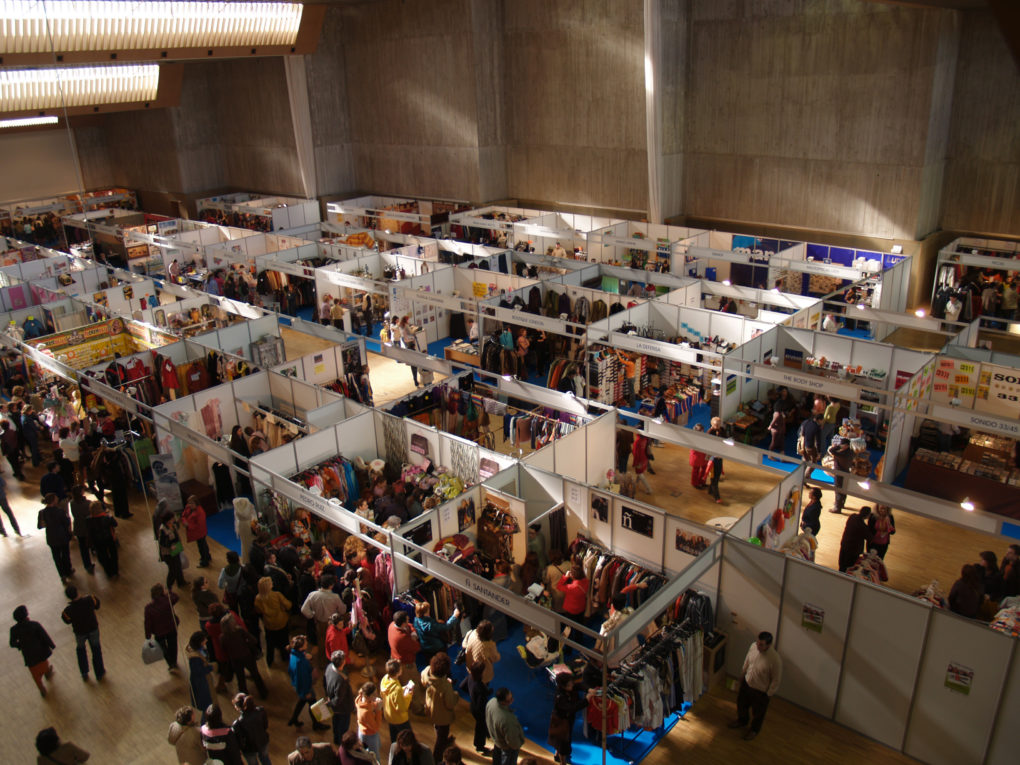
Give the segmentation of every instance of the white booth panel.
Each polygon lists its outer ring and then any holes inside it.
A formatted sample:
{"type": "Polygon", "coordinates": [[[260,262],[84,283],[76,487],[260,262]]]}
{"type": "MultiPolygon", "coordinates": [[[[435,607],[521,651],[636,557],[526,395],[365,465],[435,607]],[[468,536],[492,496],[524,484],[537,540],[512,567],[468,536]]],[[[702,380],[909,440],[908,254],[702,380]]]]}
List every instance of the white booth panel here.
{"type": "Polygon", "coordinates": [[[653,568],[658,569],[662,567],[665,530],[664,516],[661,512],[628,499],[620,497],[614,502],[610,518],[613,525],[613,550],[618,554],[622,553],[637,561],[653,564],[653,568]]]}
{"type": "Polygon", "coordinates": [[[1020,651],[1016,647],[1017,643],[1015,640],[1010,675],[1006,680],[1003,696],[1000,702],[996,726],[986,760],[986,765],[1015,765],[1018,758],[1017,739],[1017,721],[1020,721],[1020,651]]]}
{"type": "Polygon", "coordinates": [[[932,612],[932,621],[925,644],[921,670],[904,746],[905,753],[931,765],[954,765],[982,762],[989,742],[992,726],[1004,680],[1003,671],[1013,647],[1013,639],[991,630],[986,625],[937,610],[932,612]]]}
{"type": "Polygon", "coordinates": [[[784,572],[785,556],[749,544],[736,542],[727,538],[724,542],[724,556],[722,568],[717,622],[719,629],[728,634],[727,673],[739,677],[746,652],[761,631],[777,632],[778,616],[784,572]]]}
{"type": "Polygon", "coordinates": [[[589,525],[588,521],[589,503],[588,486],[564,480],[564,501],[566,517],[567,539],[573,540],[579,532],[587,532],[589,525]]]}
{"type": "Polygon", "coordinates": [[[888,746],[899,749],[903,742],[914,686],[922,651],[930,608],[919,601],[913,601],[878,588],[859,585],[855,594],[851,626],[847,639],[843,673],[835,718],[837,722],[862,732],[888,746]]]}
{"type": "Polygon", "coordinates": [[[826,717],[831,717],[834,711],[842,664],[844,646],[855,584],[847,578],[806,562],[791,558],[787,565],[781,622],[776,649],[785,657],[781,696],[826,717]]]}
{"type": "Polygon", "coordinates": [[[608,548],[612,549],[612,527],[611,523],[612,517],[613,495],[592,490],[588,490],[587,527],[593,540],[608,548]]]}
{"type": "Polygon", "coordinates": [[[553,448],[555,452],[555,471],[564,477],[571,478],[581,481],[588,481],[585,434],[584,429],[579,429],[553,442],[553,448]]]}

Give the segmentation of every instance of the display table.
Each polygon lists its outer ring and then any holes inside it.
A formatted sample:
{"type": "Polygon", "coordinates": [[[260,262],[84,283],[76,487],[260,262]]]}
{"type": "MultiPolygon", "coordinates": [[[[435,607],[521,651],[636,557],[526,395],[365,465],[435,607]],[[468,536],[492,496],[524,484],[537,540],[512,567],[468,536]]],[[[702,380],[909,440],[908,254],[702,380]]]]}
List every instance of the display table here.
{"type": "Polygon", "coordinates": [[[454,362],[479,367],[479,355],[476,353],[471,353],[459,350],[453,345],[444,347],[444,353],[445,359],[454,362]]]}
{"type": "Polygon", "coordinates": [[[911,461],[904,484],[905,488],[942,499],[958,502],[968,499],[980,510],[1020,519],[1020,488],[979,476],[969,475],[951,468],[921,461],[915,458],[911,461]]]}
{"type": "Polygon", "coordinates": [[[963,454],[964,459],[979,463],[1011,465],[1013,461],[1013,450],[1014,446],[1012,440],[980,433],[971,435],[963,454]]]}

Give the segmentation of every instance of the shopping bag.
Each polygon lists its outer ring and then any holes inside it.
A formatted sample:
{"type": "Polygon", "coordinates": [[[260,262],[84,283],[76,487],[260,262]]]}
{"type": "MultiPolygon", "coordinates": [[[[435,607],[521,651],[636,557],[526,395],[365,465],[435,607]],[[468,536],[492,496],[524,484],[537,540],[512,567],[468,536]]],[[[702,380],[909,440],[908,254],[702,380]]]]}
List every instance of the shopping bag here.
{"type": "Polygon", "coordinates": [[[142,659],[145,664],[150,664],[158,662],[164,659],[163,653],[159,644],[154,639],[150,638],[143,643],[142,652],[142,659]]]}
{"type": "Polygon", "coordinates": [[[326,698],[321,698],[310,706],[310,710],[313,717],[320,723],[322,723],[330,719],[333,715],[333,711],[329,706],[326,698]]]}
{"type": "Polygon", "coordinates": [[[182,570],[187,570],[190,566],[190,561],[187,556],[183,551],[179,556],[182,570]]]}

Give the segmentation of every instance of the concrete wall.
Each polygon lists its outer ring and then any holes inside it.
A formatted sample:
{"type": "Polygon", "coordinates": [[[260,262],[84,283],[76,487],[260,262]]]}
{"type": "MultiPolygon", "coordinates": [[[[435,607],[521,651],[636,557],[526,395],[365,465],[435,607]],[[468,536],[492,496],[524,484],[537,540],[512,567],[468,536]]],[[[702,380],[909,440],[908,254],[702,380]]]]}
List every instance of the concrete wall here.
{"type": "Polygon", "coordinates": [[[916,237],[925,164],[932,161],[926,149],[933,109],[933,84],[939,64],[939,42],[949,11],[916,9],[854,0],[693,0],[691,24],[692,44],[689,58],[684,165],[684,209],[689,214],[785,224],[887,237],[916,237]]]}
{"type": "MultiPolygon", "coordinates": [[[[656,76],[658,189],[663,215],[748,222],[907,240],[920,239],[937,227],[995,233],[1020,234],[1020,78],[999,30],[987,11],[955,11],[854,0],[652,0],[659,13],[661,48],[656,76]]],[[[317,52],[305,58],[313,170],[322,196],[357,190],[475,200],[514,198],[635,210],[647,210],[649,181],[644,70],[643,0],[381,0],[330,7],[317,52]]],[[[75,132],[87,188],[113,184],[187,194],[228,187],[298,195],[302,187],[284,64],[278,58],[186,63],[179,108],[99,116],[75,132]]]]}
{"type": "Polygon", "coordinates": [[[475,9],[492,3],[453,0],[407,3],[396,0],[385,0],[376,3],[354,4],[330,12],[342,14],[341,47],[333,54],[343,56],[354,172],[358,187],[377,192],[480,200],[483,189],[479,169],[480,145],[493,141],[487,115],[480,121],[480,109],[485,110],[488,99],[480,99],[476,82],[489,76],[479,64],[485,61],[484,48],[489,35],[477,39],[473,32],[486,29],[472,17],[475,9]]]}
{"type": "Polygon", "coordinates": [[[77,143],[87,188],[118,184],[139,190],[191,192],[223,187],[257,190],[283,194],[299,193],[301,186],[282,58],[185,63],[180,106],[168,109],[111,113],[91,121],[90,125],[76,129],[77,143]]]}
{"type": "Polygon", "coordinates": [[[510,196],[631,209],[647,208],[648,169],[645,148],[645,120],[642,0],[513,0],[504,4],[504,43],[506,62],[506,104],[507,177],[510,196]]]}
{"type": "Polygon", "coordinates": [[[969,11],[963,14],[959,59],[956,79],[941,225],[945,229],[1016,235],[1020,235],[1020,87],[1017,61],[1012,57],[995,19],[986,11],[969,11]]]}

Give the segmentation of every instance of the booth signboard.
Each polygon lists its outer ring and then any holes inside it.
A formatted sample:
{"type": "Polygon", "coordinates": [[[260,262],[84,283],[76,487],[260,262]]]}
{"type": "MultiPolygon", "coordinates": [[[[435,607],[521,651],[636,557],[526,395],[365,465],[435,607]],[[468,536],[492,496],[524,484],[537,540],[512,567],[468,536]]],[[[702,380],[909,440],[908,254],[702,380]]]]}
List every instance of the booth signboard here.
{"type": "Polygon", "coordinates": [[[973,669],[952,661],[948,665],[944,683],[945,687],[952,691],[965,695],[969,695],[971,687],[973,683],[974,673],[973,669]]]}
{"type": "Polygon", "coordinates": [[[175,461],[172,453],[154,454],[150,459],[153,475],[153,485],[157,502],[166,501],[166,508],[173,512],[180,513],[183,509],[181,491],[178,480],[175,461]]]}
{"type": "Polygon", "coordinates": [[[429,444],[427,439],[423,434],[411,434],[410,441],[410,451],[413,453],[424,456],[428,456],[429,452],[429,444]]]}
{"type": "Polygon", "coordinates": [[[822,633],[825,612],[823,608],[808,603],[804,603],[802,607],[802,627],[818,633],[822,633]]]}
{"type": "Polygon", "coordinates": [[[631,507],[623,506],[621,509],[621,527],[650,538],[654,538],[654,523],[655,519],[653,515],[639,511],[631,507]]]}
{"type": "Polygon", "coordinates": [[[821,392],[836,398],[855,400],[859,397],[859,389],[852,384],[840,383],[826,377],[807,374],[799,374],[766,365],[754,364],[752,368],[752,376],[757,379],[769,381],[805,390],[821,392]]]}
{"type": "Polygon", "coordinates": [[[305,492],[292,482],[274,475],[272,481],[274,489],[299,505],[305,507],[318,516],[327,520],[351,534],[357,534],[359,530],[359,524],[354,515],[341,506],[335,505],[325,498],[305,492]]]}
{"type": "Polygon", "coordinates": [[[992,415],[961,408],[944,406],[933,404],[929,410],[929,414],[934,418],[958,425],[982,431],[1005,435],[1015,438],[1020,438],[1020,421],[1012,419],[1005,419],[992,415]]]}
{"type": "Polygon", "coordinates": [[[429,573],[483,602],[491,605],[504,613],[513,613],[529,624],[551,635],[558,635],[557,619],[554,613],[536,604],[532,604],[514,596],[507,590],[465,569],[431,555],[424,557],[424,564],[429,573]]]}

